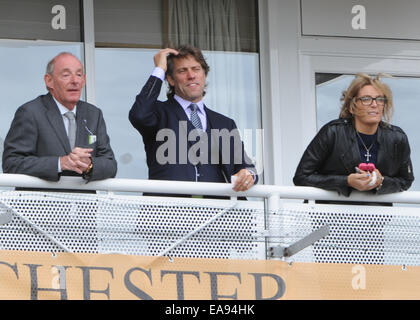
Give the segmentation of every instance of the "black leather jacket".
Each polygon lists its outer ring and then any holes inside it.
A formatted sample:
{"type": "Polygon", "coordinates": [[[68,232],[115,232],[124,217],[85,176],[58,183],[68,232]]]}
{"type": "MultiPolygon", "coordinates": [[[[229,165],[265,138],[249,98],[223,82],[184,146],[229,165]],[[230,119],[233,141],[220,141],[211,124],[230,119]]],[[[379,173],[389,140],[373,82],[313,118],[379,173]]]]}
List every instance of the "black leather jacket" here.
{"type": "MultiPolygon", "coordinates": [[[[321,128],[304,152],[293,178],[294,184],[300,186],[312,186],[335,191],[348,197],[353,189],[347,185],[347,175],[355,173],[355,169],[361,161],[356,133],[351,119],[338,119],[330,122],[321,128]]],[[[378,150],[377,155],[376,168],[380,171],[384,178],[382,187],[377,190],[370,191],[379,194],[384,194],[407,190],[411,185],[414,179],[410,154],[410,148],[407,136],[401,128],[381,122],[378,128],[377,135],[378,150]]]]}

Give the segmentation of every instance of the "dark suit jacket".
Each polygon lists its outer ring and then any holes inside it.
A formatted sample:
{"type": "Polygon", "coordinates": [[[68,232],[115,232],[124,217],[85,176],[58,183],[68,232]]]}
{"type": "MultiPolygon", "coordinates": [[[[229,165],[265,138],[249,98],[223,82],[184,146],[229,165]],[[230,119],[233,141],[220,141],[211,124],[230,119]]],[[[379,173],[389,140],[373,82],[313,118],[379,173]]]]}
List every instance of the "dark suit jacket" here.
{"type": "MultiPolygon", "coordinates": [[[[58,158],[71,153],[71,149],[65,128],[62,116],[51,94],[42,95],[18,108],[15,115],[8,133],[4,142],[4,149],[2,163],[4,173],[25,174],[52,181],[58,181],[60,177],[58,170],[58,158]]],[[[76,119],[77,129],[75,147],[93,148],[92,156],[93,170],[87,179],[91,181],[115,177],[117,169],[117,164],[112,150],[101,110],[86,102],[81,101],[77,102],[76,119]],[[96,136],[96,143],[89,144],[88,138],[90,134],[86,127],[96,136]]],[[[63,171],[62,175],[76,175],[76,173],[63,171]]]]}
{"type": "Polygon", "coordinates": [[[224,129],[231,133],[229,148],[223,148],[222,138],[213,138],[213,145],[209,137],[210,154],[218,159],[218,164],[203,166],[199,165],[200,170],[205,170],[210,173],[196,179],[196,167],[186,153],[195,142],[187,142],[186,148],[182,150],[183,140],[194,128],[183,109],[174,98],[163,102],[157,100],[161,90],[162,82],[159,78],[151,76],[136,99],[129,113],[129,120],[142,136],[146,152],[149,171],[149,179],[188,181],[223,182],[230,182],[231,176],[244,168],[256,172],[255,167],[247,156],[239,136],[235,122],[229,118],[205,107],[208,124],[208,134],[211,129],[220,130],[224,129]],[[158,163],[156,155],[159,149],[166,141],[157,141],[158,132],[162,129],[170,129],[175,133],[176,143],[173,147],[176,152],[176,161],[166,164],[158,163]],[[233,143],[235,139],[239,139],[239,143],[233,143]]]}

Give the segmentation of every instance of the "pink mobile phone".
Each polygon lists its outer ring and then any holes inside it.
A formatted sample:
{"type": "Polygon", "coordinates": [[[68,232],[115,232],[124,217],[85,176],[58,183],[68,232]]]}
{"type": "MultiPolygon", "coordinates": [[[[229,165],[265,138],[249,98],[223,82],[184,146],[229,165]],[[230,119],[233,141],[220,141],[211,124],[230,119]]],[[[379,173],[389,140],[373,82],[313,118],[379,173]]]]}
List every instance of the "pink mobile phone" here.
{"type": "Polygon", "coordinates": [[[372,163],[360,163],[358,167],[361,170],[365,171],[372,172],[376,169],[374,164],[372,163]]]}

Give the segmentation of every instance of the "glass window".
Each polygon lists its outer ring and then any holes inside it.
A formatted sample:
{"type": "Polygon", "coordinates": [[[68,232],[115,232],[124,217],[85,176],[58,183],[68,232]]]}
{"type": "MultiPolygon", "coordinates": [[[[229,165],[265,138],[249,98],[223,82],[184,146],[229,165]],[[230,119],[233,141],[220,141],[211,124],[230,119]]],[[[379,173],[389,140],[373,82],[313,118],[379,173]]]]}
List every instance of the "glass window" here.
{"type": "Polygon", "coordinates": [[[161,47],[163,42],[163,5],[161,0],[157,1],[143,0],[121,0],[117,1],[113,0],[94,0],[95,43],[97,47],[102,47],[123,46],[127,47],[131,46],[138,47],[161,47]]]}
{"type": "Polygon", "coordinates": [[[257,31],[258,19],[257,0],[161,0],[157,1],[141,0],[122,0],[118,1],[110,0],[94,0],[95,39],[97,47],[105,47],[114,46],[156,48],[166,46],[170,44],[175,46],[188,43],[205,50],[258,52],[258,44],[257,31]]]}
{"type": "MultiPolygon", "coordinates": [[[[188,0],[138,1],[94,1],[96,49],[95,61],[96,73],[96,103],[103,110],[112,145],[119,165],[117,177],[147,179],[147,168],[143,142],[139,133],[131,125],[128,119],[128,114],[138,94],[153,70],[153,56],[170,41],[175,45],[189,43],[202,49],[210,68],[204,102],[210,108],[234,119],[243,136],[248,154],[254,158],[261,158],[259,153],[262,143],[256,129],[261,129],[261,116],[259,77],[259,60],[257,34],[257,13],[256,1],[217,0],[205,1],[188,0]],[[234,33],[226,39],[221,38],[224,29],[214,31],[205,29],[202,35],[196,27],[194,19],[180,22],[191,13],[196,13],[211,17],[206,21],[219,25],[222,20],[225,26],[236,25],[234,33]],[[182,31],[172,32],[171,24],[178,24],[182,31]],[[182,41],[174,41],[176,35],[182,35],[182,41]],[[232,11],[220,11],[219,8],[230,8],[232,11]],[[236,42],[237,46],[231,46],[225,42],[236,42]],[[187,12],[180,8],[188,8],[187,12]]],[[[159,100],[165,101],[167,87],[161,89],[159,100]]]]}
{"type": "MultiPolygon", "coordinates": [[[[97,48],[95,54],[96,76],[96,99],[97,105],[103,112],[105,120],[107,124],[107,130],[111,140],[111,144],[118,162],[118,167],[117,178],[126,178],[147,179],[147,172],[146,157],[141,137],[135,128],[131,124],[128,119],[128,114],[135,100],[135,98],[150,75],[153,67],[153,56],[157,50],[153,49],[105,48],[97,48]]],[[[163,89],[159,100],[165,100],[165,92],[163,89]]]]}
{"type": "Polygon", "coordinates": [[[54,56],[63,51],[71,52],[83,61],[83,45],[80,43],[75,43],[13,40],[0,40],[0,70],[2,70],[2,75],[0,78],[0,97],[8,97],[2,100],[0,108],[0,165],[2,160],[1,156],[3,153],[3,143],[12,122],[16,109],[23,104],[34,99],[42,94],[46,94],[47,90],[43,79],[47,64],[54,56]]]}
{"type": "Polygon", "coordinates": [[[62,0],[58,1],[50,0],[2,0],[0,3],[0,38],[17,39],[27,39],[36,40],[40,39],[47,40],[71,41],[82,42],[80,22],[81,20],[80,14],[81,10],[80,2],[75,0],[62,0]]]}
{"type": "MultiPolygon", "coordinates": [[[[417,133],[418,129],[418,118],[413,116],[417,111],[420,98],[420,78],[396,76],[392,78],[381,78],[382,81],[390,86],[393,94],[394,110],[394,114],[391,120],[391,124],[396,125],[402,128],[408,137],[411,149],[411,158],[413,165],[415,179],[409,191],[420,191],[420,137],[417,133]]],[[[332,120],[338,118],[341,106],[340,98],[343,91],[347,89],[355,75],[341,74],[334,74],[316,73],[316,80],[317,126],[319,130],[323,125],[332,120]]]]}

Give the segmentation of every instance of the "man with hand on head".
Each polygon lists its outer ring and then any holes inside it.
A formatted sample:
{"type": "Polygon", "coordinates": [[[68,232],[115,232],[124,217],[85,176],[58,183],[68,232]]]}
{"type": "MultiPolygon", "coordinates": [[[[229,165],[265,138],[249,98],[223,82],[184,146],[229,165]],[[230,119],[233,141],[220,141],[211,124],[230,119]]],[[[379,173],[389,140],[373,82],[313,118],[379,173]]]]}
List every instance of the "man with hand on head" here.
{"type": "Polygon", "coordinates": [[[58,181],[61,175],[73,175],[80,176],[89,181],[98,180],[115,177],[117,170],[117,165],[110,143],[102,113],[100,109],[88,103],[79,100],[86,80],[84,70],[81,61],[71,53],[64,52],[59,54],[48,63],[44,80],[49,93],[26,103],[17,109],[9,131],[4,142],[4,148],[2,165],[4,173],[25,174],[52,181],[58,181]]]}
{"type": "Polygon", "coordinates": [[[231,182],[231,176],[235,176],[233,188],[236,191],[245,191],[252,187],[257,181],[257,174],[254,166],[246,154],[235,123],[233,120],[208,108],[203,101],[209,67],[200,49],[185,44],[176,49],[166,48],[159,51],[154,57],[155,67],[151,76],[137,97],[129,113],[129,120],[142,136],[147,156],[147,162],[149,170],[149,179],[210,182],[231,182]],[[173,142],[176,150],[175,163],[168,163],[161,161],[159,151],[166,142],[159,138],[159,133],[169,129],[177,139],[173,142]],[[193,129],[205,136],[202,140],[208,143],[199,150],[207,155],[203,158],[199,156],[200,161],[195,161],[191,155],[196,141],[187,141],[185,151],[181,147],[183,138],[190,137],[193,129]],[[165,78],[169,84],[168,99],[163,102],[157,100],[161,90],[162,84],[165,78]],[[212,132],[224,132],[226,136],[215,138],[212,132]],[[226,137],[230,142],[229,146],[219,142],[226,137]],[[183,156],[188,153],[188,157],[183,156]]]}

